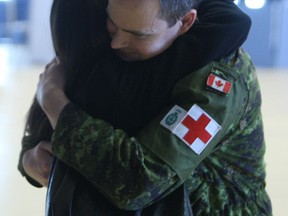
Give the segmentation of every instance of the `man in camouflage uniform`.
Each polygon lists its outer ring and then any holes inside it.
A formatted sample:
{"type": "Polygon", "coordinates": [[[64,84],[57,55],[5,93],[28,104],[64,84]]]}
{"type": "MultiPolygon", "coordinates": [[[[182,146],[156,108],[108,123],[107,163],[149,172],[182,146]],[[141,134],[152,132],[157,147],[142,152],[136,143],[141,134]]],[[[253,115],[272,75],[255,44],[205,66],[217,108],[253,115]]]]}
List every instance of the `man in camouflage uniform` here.
{"type": "MultiPolygon", "coordinates": [[[[167,62],[168,66],[160,77],[173,82],[166,92],[167,100],[137,131],[117,127],[112,123],[101,116],[91,115],[69,100],[63,91],[64,81],[60,73],[63,69],[63,65],[55,60],[48,66],[38,85],[37,96],[40,105],[48,117],[54,131],[51,141],[55,157],[64,163],[59,167],[68,165],[67,175],[61,174],[73,178],[68,206],[72,205],[76,215],[167,215],[167,205],[161,210],[161,202],[175,204],[180,201],[172,195],[177,193],[184,187],[183,195],[189,197],[190,205],[173,215],[213,215],[271,215],[270,201],[265,191],[265,172],[263,158],[265,147],[263,137],[263,129],[260,109],[261,96],[253,65],[248,55],[242,49],[238,49],[219,61],[213,61],[193,72],[189,70],[193,62],[183,58],[175,58],[175,62],[167,62]],[[100,201],[99,196],[103,196],[110,203],[92,203],[89,210],[81,210],[81,206],[93,199],[100,201]],[[175,71],[182,75],[175,78],[175,71]],[[100,194],[95,195],[95,188],[100,194]],[[94,192],[92,196],[89,190],[94,192]]],[[[118,26],[119,0],[110,0],[108,6],[108,29],[112,37],[123,37],[123,32],[114,31],[118,26]]],[[[55,181],[57,173],[53,173],[50,182],[51,200],[48,193],[48,206],[52,206],[51,215],[66,215],[68,210],[59,213],[57,209],[53,213],[53,206],[65,205],[60,202],[64,189],[54,192],[52,186],[60,183],[55,181]]],[[[157,83],[152,88],[150,103],[142,102],[145,107],[140,114],[146,115],[153,103],[153,94],[157,95],[162,89],[157,89],[158,76],[151,75],[150,83],[157,83]]],[[[153,51],[147,54],[144,49],[136,58],[149,59],[159,54],[153,51]]],[[[136,56],[120,50],[119,56],[127,61],[134,61],[136,56]]],[[[137,122],[138,117],[123,111],[119,117],[137,122]]],[[[117,64],[106,67],[108,73],[122,68],[117,64]]],[[[185,46],[177,46],[172,53],[183,53],[185,46]]],[[[136,104],[132,100],[130,104],[125,104],[127,110],[136,104]]],[[[125,25],[124,32],[135,34],[125,25]]],[[[118,94],[117,97],[124,100],[127,95],[118,94]]],[[[29,134],[22,141],[29,143],[29,134]]],[[[168,37],[173,41],[173,33],[169,32],[168,37]]],[[[107,57],[107,65],[114,60],[107,57]]],[[[134,67],[129,64],[125,69],[134,67]]],[[[128,90],[137,92],[137,88],[128,90]]],[[[145,86],[147,92],[150,86],[145,86]]]]}

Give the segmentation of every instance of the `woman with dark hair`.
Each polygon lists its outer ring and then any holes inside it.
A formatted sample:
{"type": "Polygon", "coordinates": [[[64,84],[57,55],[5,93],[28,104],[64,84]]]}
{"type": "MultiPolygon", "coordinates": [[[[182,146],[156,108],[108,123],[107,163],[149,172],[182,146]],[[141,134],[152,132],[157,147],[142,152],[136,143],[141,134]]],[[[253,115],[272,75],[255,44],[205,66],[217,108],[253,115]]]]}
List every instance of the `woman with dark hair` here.
{"type": "MultiPolygon", "coordinates": [[[[236,110],[235,106],[248,99],[241,94],[233,106],[231,102],[234,92],[227,97],[212,96],[218,99],[217,106],[198,93],[199,89],[206,93],[202,79],[198,78],[199,71],[213,71],[217,74],[224,69],[215,69],[213,65],[225,65],[233,68],[233,73],[244,70],[249,71],[245,66],[251,67],[242,51],[238,49],[246,39],[251,24],[250,19],[229,0],[221,1],[204,0],[197,5],[198,17],[192,28],[188,28],[184,34],[179,35],[167,49],[153,57],[140,61],[127,62],[110,47],[116,33],[114,30],[120,28],[113,9],[118,0],[102,1],[54,0],[51,15],[51,26],[53,42],[57,58],[47,65],[45,73],[41,75],[35,100],[30,109],[23,139],[19,163],[19,169],[32,185],[40,187],[48,185],[46,215],[192,215],[192,210],[195,215],[211,215],[211,211],[219,212],[214,215],[225,215],[232,212],[250,211],[254,212],[270,212],[269,198],[263,192],[255,198],[255,202],[246,206],[246,210],[234,203],[231,198],[240,198],[238,193],[228,193],[224,196],[216,195],[212,199],[213,189],[235,182],[221,181],[213,187],[209,184],[216,178],[209,168],[217,166],[216,159],[211,156],[229,134],[237,134],[234,117],[240,113],[240,105],[236,110]],[[181,140],[177,140],[160,125],[160,120],[172,105],[179,102],[187,110],[191,105],[191,101],[203,104],[210,112],[214,112],[223,129],[221,137],[198,157],[191,157],[187,146],[180,145],[181,140]],[[184,83],[187,77],[196,76],[192,97],[184,83]],[[63,91],[49,92],[45,86],[45,79],[48,84],[52,84],[63,91]],[[204,186],[212,190],[205,197],[198,198],[204,186]],[[58,109],[56,118],[50,116],[47,107],[58,109]],[[64,95],[66,101],[56,101],[57,94],[64,95]],[[242,65],[232,66],[236,61],[242,62],[242,58],[246,60],[242,65]],[[47,97],[52,97],[55,103],[47,104],[47,97]],[[211,158],[216,161],[214,165],[209,165],[211,158]],[[167,145],[167,149],[163,149],[163,145],[167,145]],[[176,207],[171,210],[170,205],[176,207]],[[53,165],[50,171],[53,158],[53,165]]],[[[232,83],[233,77],[230,73],[223,76],[232,83]]],[[[259,90],[255,87],[255,94],[259,90]]]]}

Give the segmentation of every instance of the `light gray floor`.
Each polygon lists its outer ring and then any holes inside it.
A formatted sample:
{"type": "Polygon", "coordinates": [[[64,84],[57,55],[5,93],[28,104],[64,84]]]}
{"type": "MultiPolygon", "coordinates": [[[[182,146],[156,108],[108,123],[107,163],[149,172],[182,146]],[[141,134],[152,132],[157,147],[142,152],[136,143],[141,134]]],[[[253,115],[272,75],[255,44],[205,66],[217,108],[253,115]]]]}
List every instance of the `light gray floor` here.
{"type": "MultiPolygon", "coordinates": [[[[0,151],[0,216],[44,216],[45,189],[38,189],[31,186],[22,178],[17,170],[17,163],[20,146],[20,140],[22,135],[25,119],[25,115],[32,100],[33,95],[35,91],[39,73],[43,71],[44,65],[33,65],[29,63],[29,56],[18,54],[24,47],[14,47],[0,46],[0,151]]],[[[288,159],[288,143],[287,139],[288,133],[288,97],[287,93],[288,89],[288,70],[277,70],[257,68],[260,84],[262,88],[263,102],[263,113],[265,124],[265,134],[267,145],[266,164],[267,162],[267,189],[273,202],[274,216],[283,216],[287,215],[288,198],[288,173],[287,169],[288,159]]]]}

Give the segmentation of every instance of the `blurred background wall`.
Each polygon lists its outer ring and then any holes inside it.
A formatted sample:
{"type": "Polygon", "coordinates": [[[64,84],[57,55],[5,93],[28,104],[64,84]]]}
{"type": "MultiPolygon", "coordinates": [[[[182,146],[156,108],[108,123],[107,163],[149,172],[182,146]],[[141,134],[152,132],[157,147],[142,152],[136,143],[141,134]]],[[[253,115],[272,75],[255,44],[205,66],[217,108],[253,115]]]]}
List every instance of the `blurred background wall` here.
{"type": "MultiPolygon", "coordinates": [[[[245,49],[249,52],[253,59],[256,66],[263,67],[288,67],[288,0],[239,0],[234,2],[251,17],[253,23],[249,37],[244,45],[245,49]]],[[[27,44],[32,55],[32,60],[40,63],[49,61],[53,55],[50,36],[49,25],[49,17],[50,7],[52,0],[0,0],[0,42],[9,42],[27,44]]]]}
{"type": "Polygon", "coordinates": [[[26,45],[29,51],[29,54],[33,63],[40,63],[38,64],[47,63],[54,56],[53,52],[49,24],[49,17],[52,0],[0,0],[0,43],[12,43],[26,45]]]}
{"type": "Polygon", "coordinates": [[[257,6],[256,2],[259,1],[259,6],[261,6],[261,2],[265,3],[262,7],[253,9],[247,6],[249,1],[243,1],[239,2],[239,7],[244,11],[251,17],[252,21],[252,27],[248,38],[244,46],[249,53],[252,57],[256,66],[267,67],[288,67],[288,23],[288,0],[249,0],[257,6]]]}

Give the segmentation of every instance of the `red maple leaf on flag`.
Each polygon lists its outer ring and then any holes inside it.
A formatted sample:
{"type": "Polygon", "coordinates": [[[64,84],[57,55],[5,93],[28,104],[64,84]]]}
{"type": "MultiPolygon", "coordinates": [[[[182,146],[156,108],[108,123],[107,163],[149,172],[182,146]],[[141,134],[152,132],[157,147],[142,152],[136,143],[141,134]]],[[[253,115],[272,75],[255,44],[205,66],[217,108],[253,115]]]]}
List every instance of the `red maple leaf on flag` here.
{"type": "Polygon", "coordinates": [[[216,86],[219,87],[223,86],[223,82],[222,84],[221,80],[216,80],[218,81],[215,81],[216,86]]]}

